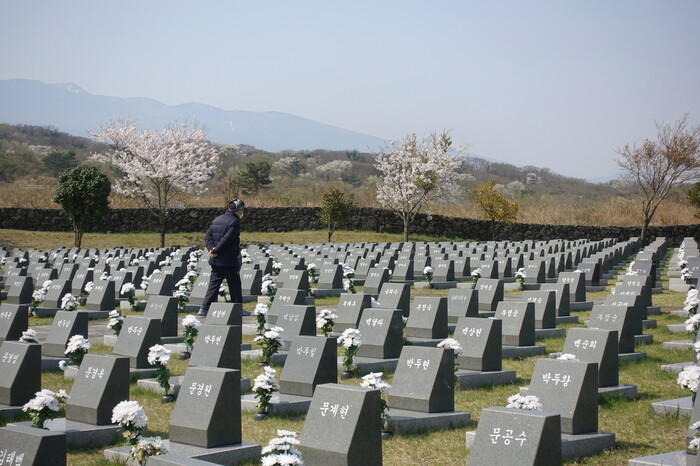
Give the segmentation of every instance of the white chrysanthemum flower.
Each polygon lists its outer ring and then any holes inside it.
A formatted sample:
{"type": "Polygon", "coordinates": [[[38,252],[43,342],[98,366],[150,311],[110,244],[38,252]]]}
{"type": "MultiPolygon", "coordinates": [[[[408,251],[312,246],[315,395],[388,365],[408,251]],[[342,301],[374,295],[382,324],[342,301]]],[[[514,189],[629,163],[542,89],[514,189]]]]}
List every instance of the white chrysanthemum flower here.
{"type": "Polygon", "coordinates": [[[92,344],[85,338],[81,335],[73,335],[69,340],[64,354],[69,355],[67,354],[73,353],[79,351],[88,351],[92,344]]]}
{"type": "Polygon", "coordinates": [[[362,381],[360,384],[361,387],[373,389],[379,389],[382,393],[386,393],[392,386],[383,380],[382,381],[383,372],[378,372],[376,373],[370,373],[362,377],[362,381]]]}
{"type": "Polygon", "coordinates": [[[514,408],[528,410],[542,410],[542,405],[539,401],[539,398],[535,396],[523,396],[519,394],[515,394],[507,399],[508,403],[507,408],[514,408]]]}
{"type": "Polygon", "coordinates": [[[687,388],[693,392],[696,393],[700,384],[700,367],[694,365],[690,365],[684,367],[682,372],[678,374],[677,383],[683,388],[687,388]]]}
{"type": "Polygon", "coordinates": [[[144,428],[147,424],[147,416],[137,401],[122,401],[113,408],[112,419],[111,418],[112,423],[117,423],[123,426],[131,425],[137,428],[144,428]]]}
{"type": "Polygon", "coordinates": [[[201,327],[201,323],[194,315],[190,314],[189,314],[182,319],[182,323],[183,327],[192,327],[196,329],[198,329],[201,327]]]}
{"type": "Polygon", "coordinates": [[[149,365],[155,365],[159,363],[163,365],[167,364],[171,356],[172,352],[168,349],[161,345],[154,345],[149,348],[149,353],[147,358],[149,365]]]}
{"type": "Polygon", "coordinates": [[[267,304],[263,303],[258,303],[253,311],[254,315],[267,315],[269,311],[267,304]]]}
{"type": "Polygon", "coordinates": [[[570,353],[564,353],[557,357],[558,360],[573,361],[579,361],[579,359],[574,355],[570,353]]]}
{"type": "Polygon", "coordinates": [[[342,335],[337,338],[338,344],[342,344],[345,348],[349,348],[353,346],[358,347],[362,345],[362,339],[361,334],[358,329],[349,328],[344,330],[342,335]]]}
{"type": "Polygon", "coordinates": [[[438,343],[436,347],[447,349],[451,349],[454,351],[454,355],[457,356],[463,354],[463,349],[460,343],[456,340],[452,338],[447,338],[438,343]]]}

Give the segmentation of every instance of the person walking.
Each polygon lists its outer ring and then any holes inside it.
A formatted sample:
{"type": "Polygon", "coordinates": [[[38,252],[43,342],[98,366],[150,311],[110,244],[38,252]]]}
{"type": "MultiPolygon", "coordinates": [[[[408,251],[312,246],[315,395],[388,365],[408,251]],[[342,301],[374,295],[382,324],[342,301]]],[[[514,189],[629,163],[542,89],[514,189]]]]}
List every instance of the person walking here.
{"type": "MultiPolygon", "coordinates": [[[[242,303],[242,293],[240,275],[240,220],[243,216],[246,209],[244,202],[239,199],[234,199],[229,202],[227,211],[213,220],[205,236],[205,242],[209,257],[208,262],[211,267],[209,286],[197,315],[206,316],[212,303],[217,301],[221,284],[225,278],[229,287],[232,303],[242,303]]],[[[243,311],[243,315],[250,315],[250,312],[243,311]]]]}

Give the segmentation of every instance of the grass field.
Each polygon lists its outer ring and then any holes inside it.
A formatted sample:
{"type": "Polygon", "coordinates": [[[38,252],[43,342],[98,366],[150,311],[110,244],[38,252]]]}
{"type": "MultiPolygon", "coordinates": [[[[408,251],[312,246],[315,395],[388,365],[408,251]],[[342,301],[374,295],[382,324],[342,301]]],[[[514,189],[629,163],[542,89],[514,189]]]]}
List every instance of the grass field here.
{"type": "MultiPolygon", "coordinates": [[[[683,449],[688,418],[653,415],[650,402],[684,397],[691,393],[676,386],[676,374],[660,371],[661,364],[691,361],[691,351],[669,351],[662,348],[663,341],[687,339],[686,335],[672,334],[666,328],[666,324],[683,322],[682,318],[670,315],[669,311],[682,308],[686,293],[670,292],[664,276],[664,293],[653,295],[654,304],[662,306],[662,315],[656,316],[658,327],[644,332],[654,334],[654,343],[636,348],[647,353],[647,358],[635,363],[622,363],[620,367],[620,383],[638,385],[639,399],[633,401],[611,398],[601,399],[599,406],[599,430],[616,433],[616,449],[572,464],[603,465],[624,465],[631,458],[683,449]]],[[[423,464],[430,465],[464,464],[470,454],[465,445],[465,431],[475,429],[482,409],[493,406],[505,406],[507,397],[518,392],[518,388],[529,384],[537,357],[518,360],[503,360],[503,368],[517,371],[516,384],[472,390],[455,390],[455,409],[471,413],[472,425],[467,429],[396,436],[383,442],[384,464],[391,465],[423,464]]],[[[276,428],[301,432],[304,419],[301,415],[270,419],[264,422],[253,421],[254,414],[244,412],[242,417],[243,439],[265,445],[276,433],[276,428]]],[[[144,407],[149,419],[147,435],[167,437],[169,416],[173,408],[173,404],[161,404],[159,395],[136,388],[134,383],[129,395],[144,407]]],[[[51,248],[61,244],[70,246],[72,234],[17,232],[0,229],[0,245],[27,248],[32,246],[41,249],[51,248]]],[[[157,235],[136,234],[132,235],[86,235],[84,247],[106,248],[118,245],[126,247],[157,246],[157,235]]],[[[288,242],[299,243],[322,241],[324,232],[302,232],[271,235],[256,233],[254,241],[288,242]]],[[[70,450],[68,464],[85,465],[113,464],[104,460],[100,449],[70,450]]],[[[380,235],[339,231],[333,239],[339,242],[364,241],[400,241],[399,235],[380,235]]],[[[62,374],[46,372],[42,374],[42,387],[56,390],[60,388],[70,390],[72,382],[63,378],[62,374]]],[[[168,235],[168,244],[200,244],[195,236],[168,235]]],[[[252,379],[260,372],[255,361],[242,361],[242,375],[252,379]]],[[[548,353],[562,351],[564,338],[543,340],[548,353]]],[[[187,362],[175,360],[168,364],[174,376],[184,374],[187,362]]],[[[337,298],[320,298],[315,301],[318,310],[336,305],[337,298]]],[[[412,290],[412,297],[424,294],[447,296],[447,290],[426,290],[412,290]]],[[[563,327],[582,326],[591,314],[587,311],[571,313],[579,317],[580,324],[570,324],[563,327]]],[[[29,326],[48,325],[51,319],[32,318],[29,326]]],[[[109,353],[111,348],[97,344],[90,350],[94,353],[109,353]]],[[[588,300],[603,299],[607,292],[588,293],[588,300]]],[[[338,381],[345,384],[359,384],[359,378],[338,381]]],[[[247,303],[244,307],[251,311],[255,304],[247,303]]],[[[386,374],[385,379],[391,383],[392,375],[386,374]]],[[[252,337],[246,336],[243,342],[250,342],[252,337]]],[[[244,237],[243,242],[254,240],[244,237]]]]}

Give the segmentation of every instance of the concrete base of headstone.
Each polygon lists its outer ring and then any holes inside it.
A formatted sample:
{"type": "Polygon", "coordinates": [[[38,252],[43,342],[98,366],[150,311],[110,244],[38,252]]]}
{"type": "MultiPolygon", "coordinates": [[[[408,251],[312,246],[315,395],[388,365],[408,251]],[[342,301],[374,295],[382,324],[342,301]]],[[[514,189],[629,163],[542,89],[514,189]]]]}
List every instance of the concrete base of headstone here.
{"type": "MultiPolygon", "coordinates": [[[[606,432],[599,431],[595,432],[574,435],[568,434],[561,434],[562,459],[567,460],[572,460],[587,457],[594,456],[606,450],[612,450],[615,446],[615,434],[606,432]]],[[[473,445],[476,431],[468,431],[466,434],[466,446],[469,450],[473,445]]]]}
{"type": "Polygon", "coordinates": [[[388,430],[392,431],[396,434],[430,431],[436,431],[452,429],[464,427],[470,423],[471,419],[470,413],[458,411],[445,412],[439,413],[427,413],[405,410],[391,408],[388,413],[390,417],[388,423],[388,430]]]}
{"type": "Polygon", "coordinates": [[[636,347],[636,345],[645,344],[649,344],[653,343],[653,334],[642,334],[640,335],[634,335],[634,343],[636,347]]]}
{"type": "MultiPolygon", "coordinates": [[[[257,302],[260,303],[271,304],[270,298],[267,296],[257,296],[257,302]]],[[[315,304],[315,300],[314,296],[306,296],[305,298],[305,302],[304,304],[308,306],[310,305],[314,305],[315,304]]]]}
{"type": "Polygon", "coordinates": [[[695,464],[696,459],[697,459],[695,455],[688,454],[685,450],[679,450],[679,451],[649,456],[630,459],[627,466],[686,466],[695,464]]]}
{"type": "Polygon", "coordinates": [[[586,285],[586,292],[601,292],[606,290],[606,285],[586,285]]]}
{"type": "MultiPolygon", "coordinates": [[[[372,372],[383,372],[387,373],[395,371],[398,364],[398,358],[381,359],[375,358],[359,357],[355,356],[353,359],[355,370],[360,376],[368,374],[372,372]]],[[[338,370],[344,370],[344,367],[342,363],[343,357],[338,357],[338,370]]]]}
{"type": "MultiPolygon", "coordinates": [[[[163,395],[165,394],[163,389],[159,384],[156,379],[152,378],[148,379],[141,379],[137,381],[137,387],[145,389],[163,395]]],[[[177,396],[181,388],[182,381],[185,376],[171,376],[169,381],[170,385],[170,392],[177,396]]],[[[251,387],[250,378],[240,378],[240,389],[241,393],[247,393],[251,391],[251,387]]]]}
{"type": "Polygon", "coordinates": [[[487,372],[466,370],[458,370],[455,375],[456,379],[456,383],[460,389],[466,389],[484,386],[505,385],[514,383],[516,376],[516,371],[512,370],[488,371],[487,372]]]}
{"type": "Polygon", "coordinates": [[[676,324],[667,324],[666,326],[669,332],[674,333],[688,333],[688,332],[684,323],[680,323],[676,324]]]}
{"type": "Polygon", "coordinates": [[[37,307],[34,311],[34,315],[37,317],[54,317],[56,313],[60,310],[59,308],[37,307]]]}
{"type": "MultiPolygon", "coordinates": [[[[268,412],[272,415],[301,414],[306,414],[311,404],[312,398],[308,397],[284,394],[274,393],[271,398],[268,408],[268,412]]],[[[254,394],[241,396],[241,409],[245,411],[249,411],[258,412],[258,401],[254,394]]]]}
{"type": "Polygon", "coordinates": [[[83,312],[87,312],[88,316],[88,320],[95,320],[108,319],[109,317],[109,313],[112,311],[87,311],[87,310],[83,312]]]}
{"type": "Polygon", "coordinates": [[[502,346],[502,358],[507,359],[519,359],[532,356],[538,356],[546,354],[546,345],[535,345],[533,346],[502,346]]]}
{"type": "Polygon", "coordinates": [[[681,317],[686,319],[689,317],[688,312],[689,311],[681,310],[674,310],[670,311],[670,314],[674,316],[681,317]]]}
{"type": "Polygon", "coordinates": [[[427,288],[434,289],[448,289],[457,288],[458,281],[438,282],[434,281],[431,283],[421,281],[413,283],[413,287],[417,289],[423,289],[427,288]]]}
{"type": "Polygon", "coordinates": [[[661,307],[659,306],[647,306],[647,315],[660,315],[661,313],[661,307]]]}
{"type": "Polygon", "coordinates": [[[552,338],[566,338],[566,329],[560,328],[551,328],[549,329],[535,329],[535,336],[536,340],[540,340],[552,338]]]}
{"type": "Polygon", "coordinates": [[[564,324],[574,324],[579,323],[579,317],[577,316],[556,316],[556,325],[558,326],[564,324]]]}
{"type": "Polygon", "coordinates": [[[530,283],[522,285],[516,282],[512,282],[510,283],[504,283],[504,292],[520,291],[527,290],[531,290],[538,291],[540,288],[540,284],[536,284],[530,283]]]}
{"type": "Polygon", "coordinates": [[[67,361],[67,357],[65,358],[58,358],[54,357],[42,356],[41,359],[41,371],[58,371],[60,370],[59,366],[59,362],[63,360],[63,361],[67,361]]]}
{"type": "Polygon", "coordinates": [[[474,288],[474,284],[473,280],[470,276],[469,278],[465,278],[465,281],[458,281],[456,288],[460,289],[472,289],[474,288]]]}
{"type": "Polygon", "coordinates": [[[0,419],[5,419],[17,416],[23,413],[23,409],[22,411],[23,406],[12,406],[0,404],[0,419]]]}
{"type": "MultiPolygon", "coordinates": [[[[105,425],[97,426],[63,418],[59,418],[46,421],[45,428],[50,431],[57,432],[63,432],[66,436],[66,446],[80,448],[87,447],[102,447],[114,444],[124,440],[120,433],[123,429],[117,424],[105,425]]],[[[31,428],[31,422],[20,422],[7,425],[27,426],[31,428]]]]}
{"type": "MultiPolygon", "coordinates": [[[[215,464],[240,464],[248,462],[256,463],[260,461],[261,451],[261,445],[259,444],[248,442],[212,448],[206,448],[177,443],[165,439],[162,443],[163,447],[171,454],[190,458],[215,464]]],[[[104,450],[104,456],[106,460],[119,462],[119,464],[134,465],[139,464],[134,459],[130,457],[130,447],[124,447],[112,448],[104,450]]],[[[149,458],[149,464],[155,464],[149,458]]]]}
{"type": "Polygon", "coordinates": [[[689,361],[688,362],[668,364],[662,365],[661,364],[660,369],[663,371],[672,372],[677,374],[683,371],[684,367],[691,365],[694,365],[694,363],[689,361]]]}
{"type": "Polygon", "coordinates": [[[691,284],[686,284],[683,279],[679,278],[671,278],[669,281],[669,290],[679,292],[686,292],[686,293],[690,290],[691,284]]]}
{"type": "Polygon", "coordinates": [[[313,288],[314,296],[319,298],[328,297],[340,297],[340,295],[346,292],[344,289],[323,289],[313,288]]]}
{"type": "Polygon", "coordinates": [[[647,357],[647,353],[643,352],[634,352],[632,353],[619,353],[618,356],[618,360],[621,361],[633,362],[641,360],[647,357]]]}
{"type": "Polygon", "coordinates": [[[694,343],[690,340],[680,340],[674,341],[663,342],[662,345],[663,348],[669,350],[684,350],[693,349],[694,343]]]}
{"type": "Polygon", "coordinates": [[[436,339],[423,338],[411,337],[407,337],[406,340],[410,346],[433,347],[437,347],[438,344],[446,338],[436,339]]]}
{"type": "MultiPolygon", "coordinates": [[[[135,307],[134,311],[142,312],[144,311],[147,304],[147,301],[142,300],[140,301],[135,301],[134,306],[135,307]]],[[[127,310],[131,310],[131,307],[128,300],[122,300],[120,301],[119,302],[119,308],[127,310]]]]}
{"type": "MultiPolygon", "coordinates": [[[[248,350],[241,350],[241,359],[262,361],[262,357],[263,357],[261,349],[252,349],[248,350]]],[[[282,351],[275,354],[271,357],[271,361],[273,366],[283,366],[286,360],[288,354],[286,351],[282,351]]]]}
{"type": "Polygon", "coordinates": [[[599,396],[603,396],[623,398],[630,399],[638,399],[638,386],[631,384],[619,384],[615,385],[606,387],[599,387],[598,392],[599,396]]]}
{"type": "Polygon", "coordinates": [[[495,311],[478,310],[478,317],[483,318],[488,318],[495,317],[495,311]]]}
{"type": "Polygon", "coordinates": [[[678,416],[691,416],[693,408],[692,396],[675,399],[656,402],[651,403],[652,409],[656,415],[678,416]]]}
{"type": "MultiPolygon", "coordinates": [[[[151,466],[210,466],[212,463],[176,454],[171,454],[169,453],[164,455],[155,455],[148,458],[148,465],[151,466]]],[[[129,463],[133,465],[137,463],[129,463]]]]}
{"type": "Polygon", "coordinates": [[[655,319],[643,319],[642,324],[644,329],[652,329],[657,328],[657,320],[655,319]]]}
{"type": "Polygon", "coordinates": [[[592,310],[594,304],[593,301],[589,301],[573,302],[574,301],[570,302],[570,311],[585,311],[592,310]]]}
{"type": "MultiPolygon", "coordinates": [[[[173,355],[178,355],[186,352],[186,343],[171,343],[173,344],[168,343],[163,345],[167,349],[171,351],[173,355]]],[[[241,351],[246,351],[251,350],[252,347],[251,344],[245,343],[241,343],[241,351]]]]}
{"type": "MultiPolygon", "coordinates": [[[[167,336],[165,337],[161,337],[161,344],[164,345],[175,344],[180,343],[184,341],[184,336],[167,336]]],[[[114,347],[116,344],[118,336],[116,335],[105,335],[103,338],[103,344],[106,346],[114,347]]]]}

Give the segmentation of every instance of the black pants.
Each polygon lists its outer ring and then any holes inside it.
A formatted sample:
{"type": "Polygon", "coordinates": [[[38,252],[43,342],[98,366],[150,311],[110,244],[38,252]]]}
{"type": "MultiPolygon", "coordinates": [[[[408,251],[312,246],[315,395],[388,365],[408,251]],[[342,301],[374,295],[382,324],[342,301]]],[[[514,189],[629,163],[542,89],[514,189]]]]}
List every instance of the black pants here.
{"type": "Polygon", "coordinates": [[[239,271],[237,266],[229,267],[225,267],[211,266],[211,272],[209,286],[200,309],[207,313],[212,302],[218,302],[219,290],[224,279],[226,279],[231,297],[232,303],[242,303],[242,293],[240,276],[239,271]]]}

